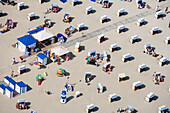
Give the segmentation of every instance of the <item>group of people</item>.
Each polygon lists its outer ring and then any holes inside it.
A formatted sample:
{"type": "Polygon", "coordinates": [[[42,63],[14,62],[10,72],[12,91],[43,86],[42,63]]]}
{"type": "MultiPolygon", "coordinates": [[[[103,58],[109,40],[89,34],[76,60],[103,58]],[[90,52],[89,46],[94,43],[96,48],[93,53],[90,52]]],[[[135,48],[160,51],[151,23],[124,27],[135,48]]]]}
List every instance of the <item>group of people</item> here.
{"type": "Polygon", "coordinates": [[[24,104],[26,103],[17,103],[16,107],[21,110],[28,109],[28,107],[24,104]]]}
{"type": "Polygon", "coordinates": [[[156,75],[156,72],[154,72],[153,77],[153,81],[155,84],[159,84],[159,82],[163,82],[164,80],[162,76],[160,75],[156,75]]]}
{"type": "MultiPolygon", "coordinates": [[[[16,64],[16,62],[15,58],[12,58],[12,65],[16,64]]],[[[21,57],[19,57],[19,62],[22,63],[23,62],[23,58],[21,57]]]]}

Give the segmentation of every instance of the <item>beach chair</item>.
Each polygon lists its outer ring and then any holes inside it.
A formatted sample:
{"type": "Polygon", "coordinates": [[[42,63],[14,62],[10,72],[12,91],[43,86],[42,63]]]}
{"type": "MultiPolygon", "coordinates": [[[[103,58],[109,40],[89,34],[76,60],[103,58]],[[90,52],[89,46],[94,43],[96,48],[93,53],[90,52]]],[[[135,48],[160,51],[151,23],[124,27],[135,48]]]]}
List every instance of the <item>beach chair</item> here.
{"type": "Polygon", "coordinates": [[[166,37],[165,40],[165,42],[167,45],[170,44],[170,37],[166,37]]]}
{"type": "Polygon", "coordinates": [[[109,8],[109,0],[103,0],[102,2],[103,6],[101,7],[105,8],[109,8]]]}
{"type": "Polygon", "coordinates": [[[45,18],[44,25],[44,27],[46,27],[50,28],[51,26],[51,19],[47,18],[45,18]]]}
{"type": "Polygon", "coordinates": [[[105,41],[105,36],[106,35],[102,34],[98,36],[97,40],[99,43],[103,43],[101,42],[105,41]]]}
{"type": "Polygon", "coordinates": [[[110,94],[108,98],[108,100],[110,103],[115,100],[116,100],[118,96],[114,93],[112,94],[110,94]]]}
{"type": "Polygon", "coordinates": [[[156,11],[155,18],[158,19],[163,17],[163,12],[162,11],[158,11],[157,13],[156,11]]]}
{"type": "Polygon", "coordinates": [[[73,6],[77,5],[79,1],[77,0],[72,0],[72,6],[73,6]]]}
{"type": "Polygon", "coordinates": [[[140,81],[136,81],[138,82],[134,82],[132,86],[132,88],[135,92],[136,90],[141,88],[142,84],[140,81]]]}
{"type": "Polygon", "coordinates": [[[31,110],[30,113],[37,113],[35,111],[31,110]]]}
{"type": "Polygon", "coordinates": [[[69,27],[65,29],[65,33],[68,37],[69,36],[75,31],[75,29],[71,24],[69,27]]]}
{"type": "Polygon", "coordinates": [[[65,13],[64,16],[63,22],[65,23],[69,23],[70,21],[70,14],[69,13],[65,13]]]}
{"type": "Polygon", "coordinates": [[[106,15],[100,17],[100,22],[102,23],[107,22],[107,18],[108,19],[106,15]]]}
{"type": "Polygon", "coordinates": [[[92,113],[90,112],[94,111],[95,106],[92,104],[88,105],[87,104],[86,111],[88,113],[92,113]]]}
{"type": "Polygon", "coordinates": [[[75,46],[75,50],[76,52],[80,52],[80,45],[81,43],[80,42],[76,42],[75,46]]]}
{"type": "Polygon", "coordinates": [[[138,72],[140,73],[146,70],[146,65],[144,64],[142,64],[138,66],[138,72]]]}
{"type": "Polygon", "coordinates": [[[18,2],[17,8],[19,11],[25,8],[24,3],[25,2],[20,2],[19,4],[18,2]]]}
{"type": "Polygon", "coordinates": [[[126,113],[134,113],[135,111],[135,109],[128,105],[126,111],[125,109],[126,113]]]}
{"type": "Polygon", "coordinates": [[[167,58],[165,57],[161,58],[159,61],[159,65],[162,66],[166,64],[167,60],[167,58]]]}
{"type": "Polygon", "coordinates": [[[81,94],[78,90],[77,92],[76,90],[75,95],[76,98],[80,96],[81,94]]]}
{"type": "Polygon", "coordinates": [[[122,60],[124,62],[130,61],[130,60],[132,56],[128,53],[128,54],[123,55],[122,60]]]}
{"type": "Polygon", "coordinates": [[[77,28],[79,32],[83,30],[84,30],[85,26],[84,27],[84,23],[78,24],[78,27],[77,28]]]}
{"type": "Polygon", "coordinates": [[[152,35],[157,34],[159,30],[159,28],[157,27],[153,27],[150,31],[152,35]]]}
{"type": "Polygon", "coordinates": [[[3,16],[3,10],[0,10],[0,17],[3,16]]]}
{"type": "Polygon", "coordinates": [[[91,73],[92,72],[86,72],[85,75],[85,81],[86,83],[90,82],[92,78],[91,73]]]}
{"type": "Polygon", "coordinates": [[[106,63],[105,65],[104,63],[102,70],[105,72],[111,71],[111,63],[106,63]]]}
{"type": "Polygon", "coordinates": [[[135,35],[131,37],[130,40],[130,41],[132,44],[138,41],[138,39],[139,39],[137,35],[135,35]]]}
{"type": "Polygon", "coordinates": [[[151,102],[153,99],[155,95],[151,92],[146,96],[145,95],[145,99],[147,102],[151,102]]]}
{"type": "Polygon", "coordinates": [[[39,0],[39,4],[40,2],[41,4],[47,1],[45,0],[39,0]]]}
{"type": "Polygon", "coordinates": [[[7,28],[11,29],[12,27],[12,30],[14,26],[13,23],[13,19],[7,19],[7,28]]]}
{"type": "Polygon", "coordinates": [[[121,81],[126,79],[126,77],[125,73],[122,73],[118,74],[118,81],[121,82],[121,81]]]}
{"type": "Polygon", "coordinates": [[[19,65],[17,72],[18,70],[18,72],[20,75],[24,73],[25,71],[26,73],[26,66],[24,65],[20,66],[19,65]]]}
{"type": "Polygon", "coordinates": [[[121,25],[117,27],[117,31],[118,33],[125,32],[125,25],[121,25]]]}
{"type": "Polygon", "coordinates": [[[119,17],[125,14],[125,10],[122,8],[123,9],[119,9],[117,12],[117,16],[119,17]]]}
{"type": "Polygon", "coordinates": [[[165,0],[155,0],[159,2],[160,2],[165,0]]]}
{"type": "Polygon", "coordinates": [[[53,13],[57,13],[59,8],[57,4],[52,4],[52,11],[53,13]]]}
{"type": "Polygon", "coordinates": [[[142,0],[136,0],[136,4],[138,4],[142,3],[142,0]]]}
{"type": "Polygon", "coordinates": [[[33,12],[31,13],[29,13],[28,16],[28,20],[31,21],[35,19],[35,13],[33,12]]]}
{"type": "Polygon", "coordinates": [[[168,108],[164,105],[158,108],[158,113],[166,113],[167,109],[168,108]]]}
{"type": "Polygon", "coordinates": [[[145,20],[143,19],[145,18],[142,18],[138,20],[137,25],[140,26],[144,25],[145,20]]]}
{"type": "Polygon", "coordinates": [[[93,12],[91,11],[93,10],[91,6],[90,6],[86,8],[85,12],[87,15],[93,12]]]}
{"type": "Polygon", "coordinates": [[[21,110],[26,109],[29,107],[25,104],[25,100],[24,99],[22,100],[18,100],[18,103],[16,104],[16,108],[21,110]]]}
{"type": "Polygon", "coordinates": [[[151,44],[146,44],[145,46],[144,44],[144,49],[145,53],[149,54],[148,53],[148,49],[152,51],[151,48],[152,50],[151,44]]]}
{"type": "Polygon", "coordinates": [[[116,51],[117,51],[118,47],[117,44],[111,44],[109,48],[109,49],[111,52],[116,51]]]}
{"type": "Polygon", "coordinates": [[[96,85],[98,93],[102,93],[103,91],[103,87],[101,83],[99,83],[96,85]]]}

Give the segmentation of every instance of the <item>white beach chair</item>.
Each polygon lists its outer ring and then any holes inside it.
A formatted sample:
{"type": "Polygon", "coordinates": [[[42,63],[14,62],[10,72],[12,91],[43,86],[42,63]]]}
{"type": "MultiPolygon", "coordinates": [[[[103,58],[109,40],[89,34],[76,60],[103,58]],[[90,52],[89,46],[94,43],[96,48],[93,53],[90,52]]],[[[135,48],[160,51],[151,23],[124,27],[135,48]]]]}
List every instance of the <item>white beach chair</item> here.
{"type": "Polygon", "coordinates": [[[132,44],[138,41],[138,39],[139,39],[137,35],[135,35],[131,37],[130,40],[130,41],[132,44]]]}
{"type": "Polygon", "coordinates": [[[131,56],[128,52],[128,54],[123,55],[122,60],[124,62],[130,61],[131,56]]]}
{"type": "Polygon", "coordinates": [[[76,52],[80,52],[80,45],[81,43],[80,42],[76,42],[75,46],[75,50],[76,52]]]}
{"type": "Polygon", "coordinates": [[[88,105],[87,104],[86,111],[87,113],[91,113],[90,112],[94,111],[95,106],[92,104],[88,105]]]}
{"type": "Polygon", "coordinates": [[[157,27],[153,27],[150,31],[153,36],[155,34],[158,33],[159,28],[157,27]]]}
{"type": "Polygon", "coordinates": [[[75,95],[76,98],[80,96],[81,94],[78,90],[77,92],[76,90],[75,95]]]}
{"type": "Polygon", "coordinates": [[[79,26],[77,28],[79,32],[82,30],[84,30],[84,26],[85,28],[84,23],[82,23],[77,25],[79,26]]]}
{"type": "Polygon", "coordinates": [[[23,9],[24,9],[24,2],[21,2],[17,4],[17,8],[19,11],[23,9]]]}
{"type": "Polygon", "coordinates": [[[125,25],[121,25],[117,27],[117,31],[118,33],[125,32],[125,25]]]}
{"type": "Polygon", "coordinates": [[[144,25],[145,20],[146,19],[142,18],[138,20],[137,25],[140,26],[144,25]]]}
{"type": "Polygon", "coordinates": [[[170,44],[170,36],[165,38],[165,42],[167,45],[170,44]]]}
{"type": "Polygon", "coordinates": [[[168,108],[164,105],[158,108],[158,113],[165,113],[167,109],[168,108]]]}
{"type": "Polygon", "coordinates": [[[99,43],[103,43],[101,42],[105,41],[105,36],[106,35],[102,34],[98,36],[97,40],[99,43]]]}
{"type": "Polygon", "coordinates": [[[155,95],[151,92],[145,97],[145,99],[146,101],[151,102],[153,99],[155,95]]]}
{"type": "Polygon", "coordinates": [[[29,13],[28,16],[28,20],[31,21],[34,19],[35,19],[35,13],[33,12],[31,13],[29,13]]]}
{"type": "Polygon", "coordinates": [[[107,18],[108,19],[106,15],[100,17],[100,22],[102,23],[107,22],[107,18]]]}
{"type": "Polygon", "coordinates": [[[160,18],[163,17],[163,12],[162,11],[158,11],[157,13],[156,11],[155,18],[158,19],[160,18]]]}
{"type": "Polygon", "coordinates": [[[132,86],[132,89],[135,91],[140,88],[141,88],[142,84],[140,81],[136,81],[138,82],[134,82],[132,86]]]}
{"type": "Polygon", "coordinates": [[[141,72],[146,70],[146,65],[144,64],[142,64],[138,66],[138,72],[141,73],[141,72]]]}
{"type": "Polygon", "coordinates": [[[116,51],[118,47],[117,44],[113,44],[111,45],[110,45],[109,49],[111,52],[116,51]]]}
{"type": "Polygon", "coordinates": [[[159,61],[159,65],[162,66],[166,64],[167,60],[167,58],[165,57],[161,58],[159,61]]]}
{"type": "Polygon", "coordinates": [[[112,94],[110,94],[108,98],[108,101],[111,102],[117,99],[117,95],[114,93],[112,94]]]}
{"type": "Polygon", "coordinates": [[[118,74],[118,80],[119,82],[123,80],[125,80],[126,76],[125,73],[122,73],[118,74]]]}
{"type": "Polygon", "coordinates": [[[124,15],[125,11],[123,8],[121,10],[120,8],[117,12],[117,16],[120,17],[122,15],[124,15]]]}
{"type": "Polygon", "coordinates": [[[99,83],[96,85],[98,92],[98,93],[102,93],[103,91],[103,87],[101,83],[99,83]]]}
{"type": "Polygon", "coordinates": [[[93,10],[91,6],[90,6],[86,8],[85,12],[87,15],[93,12],[91,11],[93,10]]]}
{"type": "Polygon", "coordinates": [[[0,10],[0,17],[3,16],[3,10],[0,10]]]}
{"type": "Polygon", "coordinates": [[[72,0],[72,4],[74,7],[77,3],[78,5],[78,0],[72,0]]]}

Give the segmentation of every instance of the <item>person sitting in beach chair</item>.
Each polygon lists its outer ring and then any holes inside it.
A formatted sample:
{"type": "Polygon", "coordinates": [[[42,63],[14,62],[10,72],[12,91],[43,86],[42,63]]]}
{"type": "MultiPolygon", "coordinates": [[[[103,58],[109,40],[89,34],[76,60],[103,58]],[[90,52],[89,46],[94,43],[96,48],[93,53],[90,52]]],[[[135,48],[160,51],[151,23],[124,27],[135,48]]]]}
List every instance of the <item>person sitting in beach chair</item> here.
{"type": "Polygon", "coordinates": [[[68,37],[69,36],[75,31],[75,29],[71,24],[70,27],[69,27],[65,29],[65,33],[68,37]]]}
{"type": "Polygon", "coordinates": [[[103,4],[102,8],[109,8],[109,0],[103,0],[103,4]]]}
{"type": "Polygon", "coordinates": [[[70,14],[69,13],[65,13],[64,16],[63,22],[66,23],[70,23],[70,14]]]}
{"type": "Polygon", "coordinates": [[[7,19],[7,26],[10,30],[12,28],[13,30],[13,20],[11,19],[7,19]]]}
{"type": "Polygon", "coordinates": [[[57,4],[52,4],[52,9],[51,9],[53,13],[57,13],[59,8],[57,4]]]}
{"type": "Polygon", "coordinates": [[[51,26],[51,19],[47,18],[46,17],[44,23],[43,27],[47,27],[50,28],[51,26]]]}

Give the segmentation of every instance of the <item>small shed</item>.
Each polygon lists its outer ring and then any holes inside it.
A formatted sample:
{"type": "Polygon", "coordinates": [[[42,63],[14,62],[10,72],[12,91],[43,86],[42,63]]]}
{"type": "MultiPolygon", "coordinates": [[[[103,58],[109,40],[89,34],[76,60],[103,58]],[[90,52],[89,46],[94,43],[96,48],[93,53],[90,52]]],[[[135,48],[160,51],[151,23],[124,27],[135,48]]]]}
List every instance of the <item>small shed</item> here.
{"type": "Polygon", "coordinates": [[[37,54],[38,62],[39,62],[43,65],[46,65],[47,63],[47,56],[42,53],[38,53],[40,54],[37,54]]]}
{"type": "Polygon", "coordinates": [[[12,98],[13,96],[13,92],[14,90],[8,86],[7,86],[5,90],[6,94],[9,98],[12,98]]]}
{"type": "Polygon", "coordinates": [[[19,94],[27,92],[27,85],[23,82],[21,81],[16,83],[16,88],[15,89],[19,94]]]}
{"type": "Polygon", "coordinates": [[[16,43],[16,47],[22,52],[28,51],[28,52],[35,48],[36,46],[36,42],[38,42],[38,41],[34,39],[31,35],[26,35],[24,36],[23,36],[19,38],[17,38],[18,42],[16,43]]]}
{"type": "Polygon", "coordinates": [[[4,78],[4,82],[9,85],[11,80],[12,79],[8,76],[7,76],[5,77],[4,78]]]}
{"type": "Polygon", "coordinates": [[[3,84],[1,84],[0,87],[0,91],[4,96],[5,92],[6,86],[3,84]]]}
{"type": "Polygon", "coordinates": [[[14,91],[15,89],[16,82],[12,79],[11,78],[9,85],[14,91]]]}

